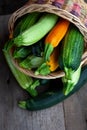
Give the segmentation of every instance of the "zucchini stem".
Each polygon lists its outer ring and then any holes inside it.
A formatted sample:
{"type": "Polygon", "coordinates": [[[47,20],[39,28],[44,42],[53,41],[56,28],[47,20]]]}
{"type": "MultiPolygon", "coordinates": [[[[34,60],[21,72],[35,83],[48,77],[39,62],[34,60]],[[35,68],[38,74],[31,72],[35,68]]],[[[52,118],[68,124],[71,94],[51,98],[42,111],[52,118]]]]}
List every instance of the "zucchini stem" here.
{"type": "Polygon", "coordinates": [[[45,61],[49,61],[50,60],[50,56],[54,49],[52,45],[50,43],[45,45],[45,49],[44,53],[45,61]]]}
{"type": "MultiPolygon", "coordinates": [[[[64,77],[62,77],[62,83],[63,81],[64,90],[63,88],[64,95],[68,95],[74,88],[75,85],[77,84],[80,77],[81,69],[81,64],[75,72],[73,71],[68,71],[68,76],[66,73],[64,77]]],[[[67,70],[68,70],[68,69],[67,68],[67,70]]]]}
{"type": "Polygon", "coordinates": [[[48,75],[50,72],[50,67],[45,63],[44,63],[35,71],[35,75],[41,74],[42,75],[48,75]]]}
{"type": "Polygon", "coordinates": [[[23,109],[26,109],[26,101],[19,101],[18,106],[23,109]]]}

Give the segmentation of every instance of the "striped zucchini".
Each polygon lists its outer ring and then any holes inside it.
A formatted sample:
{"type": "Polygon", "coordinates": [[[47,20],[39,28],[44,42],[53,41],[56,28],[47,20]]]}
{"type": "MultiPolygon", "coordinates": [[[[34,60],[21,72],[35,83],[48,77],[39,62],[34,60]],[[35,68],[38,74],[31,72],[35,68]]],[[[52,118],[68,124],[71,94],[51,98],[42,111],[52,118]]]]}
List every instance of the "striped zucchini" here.
{"type": "Polygon", "coordinates": [[[19,47],[20,46],[24,45],[25,46],[31,45],[37,42],[45,36],[53,27],[56,23],[58,19],[58,16],[54,14],[48,13],[44,14],[43,14],[36,24],[35,24],[25,31],[19,35],[15,38],[14,39],[14,44],[19,47]]]}
{"type": "Polygon", "coordinates": [[[59,61],[61,67],[62,69],[66,68],[64,67],[69,68],[75,71],[79,66],[81,61],[82,53],[83,55],[84,45],[84,38],[82,34],[80,32],[77,27],[72,24],[71,24],[63,40],[62,39],[62,44],[60,52],[59,61]]]}
{"type": "Polygon", "coordinates": [[[67,93],[71,91],[76,83],[78,82],[78,79],[80,75],[81,66],[80,68],[81,58],[83,53],[84,47],[84,38],[83,36],[77,27],[72,24],[71,24],[68,31],[67,32],[65,36],[62,41],[62,45],[60,50],[59,63],[60,66],[63,71],[64,69],[65,75],[65,77],[63,77],[63,81],[65,88],[64,86],[65,90],[64,88],[65,91],[64,92],[67,96],[67,93]],[[73,77],[77,79],[73,80],[73,77]],[[68,85],[69,86],[69,90],[68,87],[68,85]],[[68,89],[68,92],[67,90],[68,89]]]}

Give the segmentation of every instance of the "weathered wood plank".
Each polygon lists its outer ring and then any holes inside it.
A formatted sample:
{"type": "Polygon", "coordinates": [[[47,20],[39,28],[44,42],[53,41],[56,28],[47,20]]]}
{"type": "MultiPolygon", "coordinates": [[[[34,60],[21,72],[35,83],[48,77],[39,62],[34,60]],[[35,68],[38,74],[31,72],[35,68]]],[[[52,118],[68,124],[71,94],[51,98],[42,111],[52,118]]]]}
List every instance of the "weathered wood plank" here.
{"type": "Polygon", "coordinates": [[[82,87],[80,91],[78,91],[77,96],[78,94],[78,98],[82,107],[82,110],[84,114],[86,122],[87,124],[87,84],[85,84],[83,89],[82,87]]]}
{"type": "Polygon", "coordinates": [[[64,105],[65,119],[65,125],[67,130],[87,130],[86,122],[85,119],[84,115],[82,111],[82,107],[78,98],[77,94],[75,94],[73,95],[64,101],[64,105]]]}
{"type": "Polygon", "coordinates": [[[9,18],[9,14],[8,16],[0,16],[0,62],[0,83],[0,114],[1,112],[0,119],[0,129],[3,130],[65,130],[64,119],[63,108],[62,103],[59,104],[52,107],[51,108],[39,111],[36,111],[32,112],[20,109],[17,105],[17,101],[21,99],[21,100],[26,98],[27,96],[28,98],[28,94],[22,90],[16,81],[8,67],[6,63],[5,59],[3,55],[2,49],[5,41],[8,35],[7,27],[7,23],[9,18]]]}

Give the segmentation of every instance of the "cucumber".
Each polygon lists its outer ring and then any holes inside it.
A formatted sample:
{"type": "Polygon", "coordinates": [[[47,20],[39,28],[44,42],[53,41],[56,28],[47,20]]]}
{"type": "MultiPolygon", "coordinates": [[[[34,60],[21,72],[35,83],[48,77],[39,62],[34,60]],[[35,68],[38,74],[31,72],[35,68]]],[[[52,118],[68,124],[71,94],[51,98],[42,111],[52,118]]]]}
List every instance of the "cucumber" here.
{"type": "Polygon", "coordinates": [[[50,90],[48,92],[44,93],[43,93],[40,95],[34,98],[31,98],[25,101],[19,101],[18,106],[21,108],[26,109],[32,111],[44,109],[48,108],[61,102],[73,94],[77,91],[82,87],[84,86],[84,85],[87,81],[87,65],[86,65],[81,69],[81,73],[80,78],[78,82],[75,86],[73,90],[66,96],[64,95],[62,91],[63,85],[62,81],[60,80],[62,79],[51,80],[50,87],[49,86],[50,90]],[[54,90],[54,84],[55,82],[55,86],[56,86],[54,90]],[[59,88],[58,86],[59,84],[59,88]]]}

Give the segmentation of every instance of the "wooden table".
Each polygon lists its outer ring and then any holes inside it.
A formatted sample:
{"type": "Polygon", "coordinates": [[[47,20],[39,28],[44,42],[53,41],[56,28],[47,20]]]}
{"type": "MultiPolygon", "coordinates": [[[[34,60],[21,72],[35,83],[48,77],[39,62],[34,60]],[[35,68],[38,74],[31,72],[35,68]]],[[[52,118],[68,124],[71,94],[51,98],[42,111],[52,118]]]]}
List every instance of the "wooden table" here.
{"type": "Polygon", "coordinates": [[[27,95],[19,86],[12,74],[4,58],[2,50],[4,45],[4,40],[5,42],[8,36],[8,32],[7,25],[10,15],[6,15],[4,16],[0,16],[0,130],[87,130],[87,84],[83,87],[76,93],[74,94],[63,102],[56,105],[50,108],[43,110],[31,112],[31,111],[24,110],[20,109],[17,105],[17,101],[20,99],[25,99],[27,95]]]}

